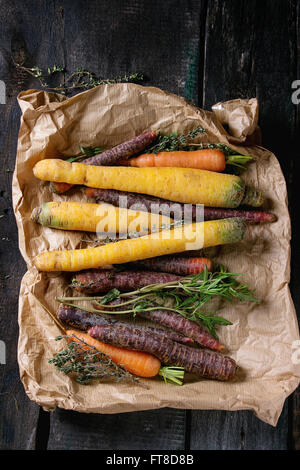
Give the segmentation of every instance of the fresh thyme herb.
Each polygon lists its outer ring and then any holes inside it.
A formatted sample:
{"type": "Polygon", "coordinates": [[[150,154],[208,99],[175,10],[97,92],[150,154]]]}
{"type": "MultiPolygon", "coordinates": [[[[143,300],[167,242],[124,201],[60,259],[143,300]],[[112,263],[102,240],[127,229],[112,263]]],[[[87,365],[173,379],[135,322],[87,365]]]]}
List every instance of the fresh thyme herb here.
{"type": "Polygon", "coordinates": [[[144,152],[149,153],[153,153],[157,154],[158,152],[167,151],[186,150],[190,150],[188,146],[188,142],[193,139],[198,135],[206,132],[204,128],[198,126],[187,134],[182,134],[180,135],[176,132],[164,136],[159,133],[155,144],[151,146],[144,150],[144,152]]]}
{"type": "MultiPolygon", "coordinates": [[[[68,346],[64,350],[59,352],[51,359],[47,362],[54,365],[58,371],[62,372],[67,375],[71,375],[77,382],[83,385],[87,385],[96,380],[104,380],[111,379],[117,382],[130,382],[141,386],[147,388],[144,384],[140,382],[138,378],[133,375],[120,365],[114,363],[108,355],[99,351],[95,348],[76,336],[61,335],[55,338],[56,342],[66,337],[69,341],[68,346]]],[[[184,368],[180,367],[166,366],[160,368],[159,374],[166,383],[170,383],[182,385],[184,377],[184,368]]]]}
{"type": "Polygon", "coordinates": [[[144,386],[138,379],[121,366],[113,362],[109,356],[104,353],[100,352],[95,348],[74,335],[70,336],[65,335],[63,336],[58,336],[55,340],[60,340],[67,337],[70,341],[66,349],[58,353],[51,359],[48,362],[56,367],[60,371],[67,375],[71,374],[79,384],[87,385],[96,379],[112,379],[118,382],[124,381],[131,382],[139,385],[144,386]],[[71,339],[73,338],[77,340],[77,341],[71,339]]]}
{"type": "Polygon", "coordinates": [[[214,273],[208,272],[206,268],[202,273],[192,276],[184,277],[177,281],[161,284],[154,284],[126,293],[119,293],[115,288],[112,292],[113,299],[119,298],[124,301],[116,306],[112,305],[106,305],[104,310],[98,309],[101,305],[109,303],[112,300],[109,293],[104,296],[84,297],[64,297],[56,299],[60,302],[69,305],[73,305],[72,302],[83,301],[91,301],[98,304],[98,308],[89,307],[85,307],[86,310],[98,313],[107,313],[109,307],[109,314],[132,314],[134,317],[140,310],[145,311],[149,311],[159,309],[173,311],[191,320],[204,324],[209,330],[214,337],[217,337],[215,328],[219,325],[229,325],[232,323],[224,318],[219,316],[202,312],[202,307],[214,297],[220,297],[231,303],[235,299],[244,302],[259,302],[247,285],[239,283],[235,278],[242,273],[233,273],[225,271],[221,265],[219,272],[214,273]],[[170,300],[173,302],[170,307],[170,300]]]}
{"type": "Polygon", "coordinates": [[[101,79],[96,77],[95,74],[81,67],[76,68],[74,71],[67,75],[64,67],[55,65],[52,67],[48,67],[46,73],[39,66],[27,67],[21,64],[15,63],[15,66],[19,69],[24,71],[38,80],[41,87],[56,92],[63,94],[68,94],[74,91],[86,90],[100,85],[107,84],[126,83],[130,82],[137,83],[144,81],[144,76],[139,73],[134,73],[129,75],[121,76],[111,79],[101,79]],[[49,86],[48,81],[50,78],[57,74],[61,74],[62,79],[58,85],[53,87],[49,86]]]}

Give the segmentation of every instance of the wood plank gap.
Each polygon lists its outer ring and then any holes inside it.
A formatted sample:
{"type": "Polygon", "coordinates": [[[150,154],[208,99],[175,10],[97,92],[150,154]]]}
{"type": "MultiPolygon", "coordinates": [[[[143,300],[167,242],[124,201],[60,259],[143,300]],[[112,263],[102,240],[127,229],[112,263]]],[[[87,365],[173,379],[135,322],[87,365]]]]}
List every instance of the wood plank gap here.
{"type": "Polygon", "coordinates": [[[50,431],[50,412],[48,412],[44,411],[42,407],[40,407],[39,412],[36,433],[35,446],[35,450],[47,450],[50,431]]]}
{"type": "Polygon", "coordinates": [[[204,0],[202,9],[200,13],[200,29],[199,60],[198,83],[198,106],[204,108],[205,86],[205,80],[204,78],[205,74],[206,52],[206,34],[207,30],[208,10],[208,0],[204,0]]]}
{"type": "Polygon", "coordinates": [[[192,414],[192,410],[186,410],[185,415],[185,451],[186,451],[190,450],[191,432],[191,424],[192,414]]]}

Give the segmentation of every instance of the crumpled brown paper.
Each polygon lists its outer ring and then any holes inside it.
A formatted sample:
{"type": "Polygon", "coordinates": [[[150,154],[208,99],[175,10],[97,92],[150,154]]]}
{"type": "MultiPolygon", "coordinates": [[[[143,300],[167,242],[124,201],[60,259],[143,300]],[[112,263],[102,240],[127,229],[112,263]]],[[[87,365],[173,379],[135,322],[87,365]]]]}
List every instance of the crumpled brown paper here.
{"type": "Polygon", "coordinates": [[[257,129],[258,125],[258,102],[256,98],[253,98],[248,100],[244,99],[237,99],[224,102],[219,102],[212,106],[212,109],[219,121],[223,124],[227,125],[229,130],[229,134],[228,138],[230,142],[235,143],[245,142],[248,137],[253,135],[257,129]]]}
{"type": "Polygon", "coordinates": [[[265,422],[276,425],[285,399],[299,384],[299,365],[294,364],[295,341],[299,339],[297,321],[288,286],[290,275],[290,221],[287,206],[286,186],[278,161],[272,153],[259,146],[245,147],[245,138],[254,131],[257,124],[257,100],[236,100],[228,103],[218,104],[213,113],[198,109],[181,98],[156,88],[127,84],[101,86],[67,99],[63,96],[30,89],[19,94],[19,103],[23,113],[19,135],[16,165],[13,181],[13,202],[19,233],[19,247],[29,268],[21,283],[19,302],[19,323],[20,327],[18,353],[21,380],[29,397],[49,411],[57,406],[82,412],[115,413],[169,407],[188,409],[220,409],[229,410],[250,409],[265,422]],[[74,190],[65,197],[50,193],[49,186],[33,177],[32,168],[38,160],[55,156],[79,154],[79,145],[109,148],[149,129],[160,129],[163,134],[173,131],[187,132],[198,125],[203,126],[208,132],[197,141],[229,143],[232,139],[243,144],[238,147],[242,153],[252,155],[256,160],[243,176],[246,181],[264,192],[267,198],[266,208],[278,214],[278,222],[271,224],[249,226],[244,242],[216,249],[216,258],[232,271],[248,273],[241,278],[256,289],[256,294],[262,301],[260,305],[236,303],[232,305],[219,302],[219,313],[232,321],[233,325],[220,328],[220,338],[229,348],[228,354],[234,358],[241,368],[235,380],[229,384],[189,377],[182,387],[164,384],[161,378],[146,381],[148,389],[128,384],[106,383],[87,386],[80,385],[55,370],[47,361],[64,346],[53,339],[61,332],[41,304],[54,313],[58,307],[54,297],[69,293],[66,276],[59,273],[38,273],[32,263],[34,256],[45,250],[77,248],[81,243],[82,233],[72,233],[40,227],[29,219],[33,208],[45,201],[67,199],[79,200],[83,196],[74,190]],[[233,136],[226,132],[221,123],[225,122],[233,136]]]}

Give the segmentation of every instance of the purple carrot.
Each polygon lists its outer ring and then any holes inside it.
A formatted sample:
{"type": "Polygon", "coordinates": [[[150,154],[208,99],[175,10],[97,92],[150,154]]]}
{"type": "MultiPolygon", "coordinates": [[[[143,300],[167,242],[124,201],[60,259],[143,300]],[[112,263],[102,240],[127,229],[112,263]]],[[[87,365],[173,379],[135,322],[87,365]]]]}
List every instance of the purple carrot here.
{"type": "MultiPolygon", "coordinates": [[[[154,141],[157,137],[157,133],[154,131],[150,131],[139,135],[129,140],[103,152],[92,157],[83,160],[82,162],[88,165],[105,166],[115,165],[120,161],[126,159],[131,156],[141,151],[154,141]]],[[[51,183],[51,187],[53,191],[59,194],[62,194],[69,190],[73,185],[66,183],[51,183]]]]}
{"type": "Polygon", "coordinates": [[[160,336],[169,338],[170,340],[184,344],[189,344],[193,343],[193,339],[175,333],[171,331],[155,328],[149,326],[131,325],[117,320],[109,319],[99,314],[91,313],[73,306],[64,305],[60,305],[57,316],[60,321],[65,325],[85,331],[94,326],[99,325],[108,325],[121,326],[125,325],[140,329],[149,333],[150,334],[154,333],[160,335],[160,336]]]}
{"type": "MultiPolygon", "coordinates": [[[[197,323],[184,317],[177,313],[170,310],[164,310],[159,308],[149,311],[141,310],[137,310],[136,314],[141,317],[169,328],[183,335],[192,339],[200,345],[213,350],[221,351],[226,348],[204,328],[197,323]]],[[[110,308],[106,305],[111,305],[115,306],[113,310],[122,312],[121,311],[130,308],[128,305],[120,306],[124,299],[116,299],[106,304],[100,304],[96,301],[93,305],[94,308],[109,313],[110,308]]]]}
{"type": "Polygon", "coordinates": [[[210,273],[212,270],[212,263],[210,259],[201,257],[182,257],[178,256],[166,255],[167,256],[156,257],[130,263],[135,266],[145,268],[150,270],[166,272],[167,273],[171,273],[183,276],[198,274],[204,271],[205,267],[210,273]]]}
{"type": "Polygon", "coordinates": [[[60,321],[64,324],[69,326],[73,328],[77,328],[81,330],[86,331],[90,328],[96,325],[101,324],[108,324],[114,321],[107,318],[96,313],[91,313],[73,306],[65,305],[61,304],[58,309],[57,316],[60,321]]]}
{"type": "Polygon", "coordinates": [[[106,166],[113,165],[124,159],[126,159],[131,156],[143,150],[144,149],[157,138],[157,133],[154,131],[150,131],[139,135],[129,140],[103,152],[87,159],[83,161],[86,165],[106,166]]]}
{"type": "MultiPolygon", "coordinates": [[[[176,220],[182,220],[185,216],[192,221],[199,219],[201,216],[201,205],[186,205],[186,214],[184,211],[185,205],[181,203],[166,200],[152,196],[144,195],[121,191],[106,189],[85,188],[85,194],[89,197],[93,198],[98,202],[105,202],[117,206],[130,209],[145,211],[168,216],[176,220]]],[[[204,220],[214,220],[235,217],[242,217],[245,221],[254,223],[261,222],[273,222],[278,219],[274,214],[266,212],[253,210],[226,209],[220,208],[204,207],[203,212],[204,220]]]]}
{"type": "Polygon", "coordinates": [[[216,339],[205,329],[195,322],[190,320],[175,312],[166,310],[161,310],[157,310],[145,311],[138,311],[137,314],[144,319],[151,320],[183,334],[191,338],[196,342],[203,347],[208,348],[214,350],[221,351],[225,349],[224,345],[223,345],[216,339]]]}
{"type": "Polygon", "coordinates": [[[190,372],[202,377],[226,381],[233,378],[237,369],[237,364],[233,359],[216,352],[198,349],[183,345],[162,337],[154,333],[150,335],[145,332],[135,328],[129,328],[125,326],[98,325],[88,330],[89,335],[96,339],[109,344],[122,347],[126,349],[130,349],[148,352],[160,359],[162,363],[181,367],[190,372]]]}
{"type": "Polygon", "coordinates": [[[94,270],[83,271],[78,273],[73,277],[71,286],[75,288],[78,292],[82,292],[87,294],[100,293],[104,293],[109,291],[114,288],[124,292],[138,289],[151,284],[165,283],[175,281],[181,278],[179,276],[166,273],[132,270],[120,271],[120,272],[112,270],[94,270]]]}

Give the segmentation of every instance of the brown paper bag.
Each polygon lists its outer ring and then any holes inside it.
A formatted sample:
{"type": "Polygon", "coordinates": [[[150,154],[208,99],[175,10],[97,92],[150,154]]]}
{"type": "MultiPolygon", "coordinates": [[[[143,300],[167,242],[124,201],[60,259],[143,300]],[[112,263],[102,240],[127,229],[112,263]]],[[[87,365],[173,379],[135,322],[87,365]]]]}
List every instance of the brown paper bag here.
{"type": "Polygon", "coordinates": [[[29,397],[49,411],[57,406],[82,412],[115,413],[169,407],[188,409],[218,409],[229,410],[250,409],[265,422],[276,425],[285,399],[299,384],[299,366],[294,355],[299,337],[297,321],[288,286],[290,275],[290,221],[287,206],[286,186],[278,161],[272,153],[259,146],[246,147],[246,136],[254,132],[257,124],[257,100],[236,100],[216,106],[213,113],[198,109],[181,98],[156,88],[127,84],[101,86],[67,99],[63,96],[30,89],[19,94],[19,103],[22,110],[16,165],[13,180],[13,202],[19,233],[19,247],[29,269],[21,282],[19,305],[19,323],[20,327],[18,353],[21,380],[29,397]],[[262,300],[261,304],[221,303],[219,313],[232,321],[232,326],[220,328],[220,339],[229,347],[229,353],[241,367],[234,382],[227,383],[191,378],[178,390],[177,386],[166,384],[159,378],[144,381],[148,388],[122,383],[99,383],[87,386],[80,385],[48,364],[48,360],[64,346],[53,339],[61,332],[41,304],[54,313],[58,307],[54,297],[68,293],[67,280],[62,273],[38,273],[31,260],[39,253],[46,250],[78,248],[81,244],[82,233],[66,232],[42,227],[29,220],[33,208],[45,201],[67,199],[79,200],[83,197],[75,191],[67,196],[52,195],[47,184],[33,177],[32,169],[37,160],[57,156],[70,156],[79,153],[79,145],[109,148],[149,129],[160,130],[163,134],[175,131],[185,133],[199,125],[204,127],[208,132],[196,140],[208,142],[240,143],[239,152],[252,155],[256,160],[245,173],[244,180],[264,192],[267,198],[267,208],[276,213],[279,219],[276,223],[248,227],[244,242],[217,248],[217,260],[231,271],[247,273],[241,279],[256,289],[256,295],[262,300]],[[221,122],[225,122],[233,136],[226,132],[221,122]]]}

